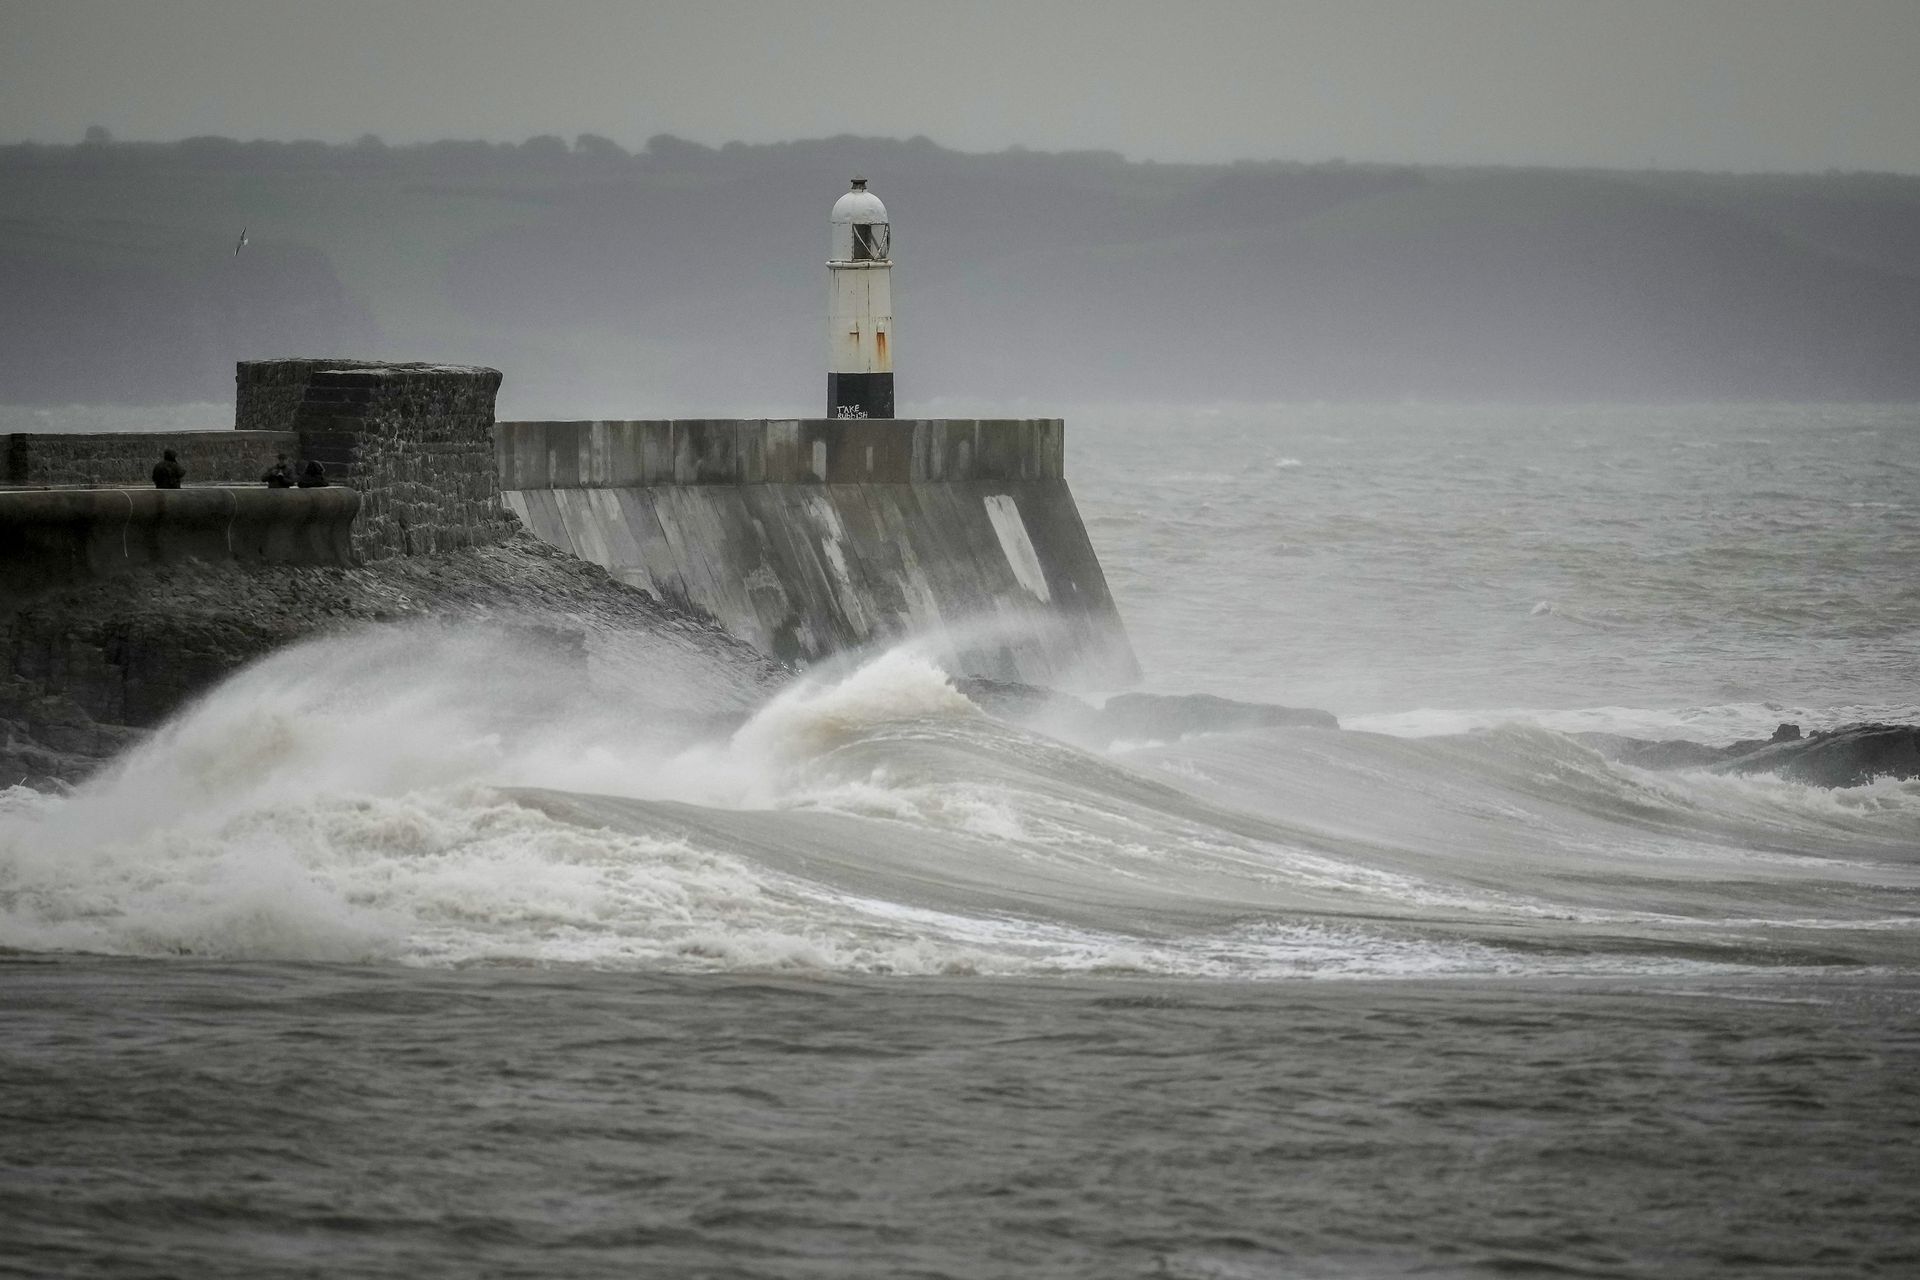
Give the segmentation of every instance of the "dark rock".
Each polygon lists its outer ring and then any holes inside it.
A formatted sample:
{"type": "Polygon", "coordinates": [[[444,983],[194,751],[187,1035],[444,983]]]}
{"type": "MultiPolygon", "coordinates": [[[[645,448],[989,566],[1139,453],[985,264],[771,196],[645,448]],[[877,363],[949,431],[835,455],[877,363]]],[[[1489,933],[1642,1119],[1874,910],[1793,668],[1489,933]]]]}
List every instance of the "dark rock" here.
{"type": "Polygon", "coordinates": [[[1088,744],[1103,745],[1118,740],[1170,740],[1187,734],[1295,727],[1339,728],[1337,718],[1325,711],[1237,701],[1204,694],[1179,695],[1117,694],[1100,709],[1064,693],[1042,687],[975,677],[955,679],[954,686],[992,715],[1088,744]]]}
{"type": "Polygon", "coordinates": [[[1721,747],[1681,740],[1651,741],[1611,734],[1583,733],[1572,736],[1608,757],[1636,767],[1662,770],[1705,768],[1721,773],[1745,775],[1768,773],[1823,787],[1854,787],[1881,777],[1908,779],[1920,777],[1920,727],[1879,724],[1851,725],[1802,737],[1799,725],[1781,724],[1770,739],[1745,739],[1721,747]]]}
{"type": "Polygon", "coordinates": [[[951,682],[960,692],[989,712],[1010,719],[1023,719],[1048,712],[1066,708],[1088,715],[1098,715],[1095,708],[1075,697],[1043,687],[976,676],[957,677],[951,682]]]}
{"type": "Polygon", "coordinates": [[[1688,740],[1647,740],[1612,734],[1588,732],[1571,736],[1611,759],[1639,768],[1662,770],[1708,767],[1722,763],[1743,751],[1764,744],[1760,743],[1713,746],[1688,740]]]}
{"type": "Polygon", "coordinates": [[[1132,693],[1112,697],[1101,710],[1102,720],[1113,737],[1164,740],[1195,733],[1295,727],[1339,728],[1337,717],[1326,711],[1238,701],[1207,694],[1163,695],[1132,693]]]}
{"type": "Polygon", "coordinates": [[[1111,737],[1101,730],[1101,712],[1086,702],[1067,694],[1043,687],[982,677],[960,677],[952,681],[955,687],[983,710],[998,718],[1030,727],[1043,727],[1075,740],[1104,742],[1111,737]]]}
{"type": "Polygon", "coordinates": [[[1883,777],[1901,780],[1920,779],[1920,726],[1883,724],[1857,724],[1800,738],[1780,739],[1717,766],[1716,772],[1744,775],[1770,773],[1821,787],[1856,787],[1883,777]]]}

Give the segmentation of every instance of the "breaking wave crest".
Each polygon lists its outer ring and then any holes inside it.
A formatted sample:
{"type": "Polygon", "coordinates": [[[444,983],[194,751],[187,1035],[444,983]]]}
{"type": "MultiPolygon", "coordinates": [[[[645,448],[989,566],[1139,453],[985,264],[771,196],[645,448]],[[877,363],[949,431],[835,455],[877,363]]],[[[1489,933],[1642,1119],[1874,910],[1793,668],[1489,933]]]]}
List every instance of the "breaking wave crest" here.
{"type": "Polygon", "coordinates": [[[23,950],[414,964],[532,964],[915,973],[1133,972],[1232,978],[1671,971],[1706,965],[1912,962],[1920,785],[1889,782],[1833,793],[1772,779],[1645,773],[1609,762],[1553,729],[1518,724],[1436,738],[1311,729],[1225,734],[1107,753],[988,717],[910,645],[788,687],[737,726],[689,725],[662,690],[589,688],[579,670],[518,640],[389,629],[276,653],[207,695],[102,776],[65,798],[0,792],[0,945],[23,950]]]}

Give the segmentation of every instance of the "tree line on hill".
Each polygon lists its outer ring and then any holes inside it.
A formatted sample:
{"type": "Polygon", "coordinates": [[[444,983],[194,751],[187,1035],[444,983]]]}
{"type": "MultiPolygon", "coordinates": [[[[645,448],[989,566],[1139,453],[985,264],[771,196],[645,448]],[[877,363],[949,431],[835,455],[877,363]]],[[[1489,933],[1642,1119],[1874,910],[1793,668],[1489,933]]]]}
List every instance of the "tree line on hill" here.
{"type": "Polygon", "coordinates": [[[954,152],[925,139],[844,138],[712,148],[662,135],[634,153],[603,137],[411,144],[239,141],[117,142],[98,132],[80,144],[0,146],[0,403],[224,400],[235,360],[296,353],[489,363],[506,371],[505,411],[550,416],[820,412],[828,208],[855,172],[867,177],[894,217],[898,374],[903,412],[937,398],[1052,401],[1308,399],[1562,400],[1920,400],[1920,177],[1888,174],[1762,175],[1284,163],[1214,165],[1131,162],[1112,152],[954,152]]]}

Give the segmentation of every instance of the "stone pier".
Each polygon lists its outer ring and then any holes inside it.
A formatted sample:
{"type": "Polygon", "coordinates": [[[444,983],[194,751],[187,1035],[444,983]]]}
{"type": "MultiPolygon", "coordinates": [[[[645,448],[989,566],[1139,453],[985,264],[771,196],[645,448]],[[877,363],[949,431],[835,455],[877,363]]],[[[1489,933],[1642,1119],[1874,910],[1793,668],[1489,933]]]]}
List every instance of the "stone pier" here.
{"type": "Polygon", "coordinates": [[[707,616],[764,651],[789,661],[815,662],[836,653],[917,635],[961,673],[1064,687],[1114,688],[1137,680],[1137,667],[1107,585],[1064,478],[1064,424],[1059,420],[716,420],[501,422],[495,436],[505,500],[536,535],[676,604],[707,616]]]}
{"type": "Polygon", "coordinates": [[[353,551],[364,560],[399,554],[422,554],[496,542],[513,533],[514,523],[504,512],[492,438],[495,402],[502,375],[491,368],[413,363],[290,359],[241,363],[236,374],[236,428],[245,431],[292,431],[299,439],[299,456],[321,462],[333,481],[359,490],[364,502],[353,532],[353,551]]]}

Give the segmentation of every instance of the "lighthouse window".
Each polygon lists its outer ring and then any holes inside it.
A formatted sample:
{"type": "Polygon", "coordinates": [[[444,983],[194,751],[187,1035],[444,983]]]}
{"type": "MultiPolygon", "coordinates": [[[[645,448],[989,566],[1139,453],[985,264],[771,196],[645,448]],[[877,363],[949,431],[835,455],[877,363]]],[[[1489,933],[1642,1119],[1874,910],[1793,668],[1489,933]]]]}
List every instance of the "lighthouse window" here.
{"type": "Polygon", "coordinates": [[[852,261],[882,261],[887,259],[889,251],[889,224],[883,223],[857,224],[852,225],[853,238],[852,261]]]}

